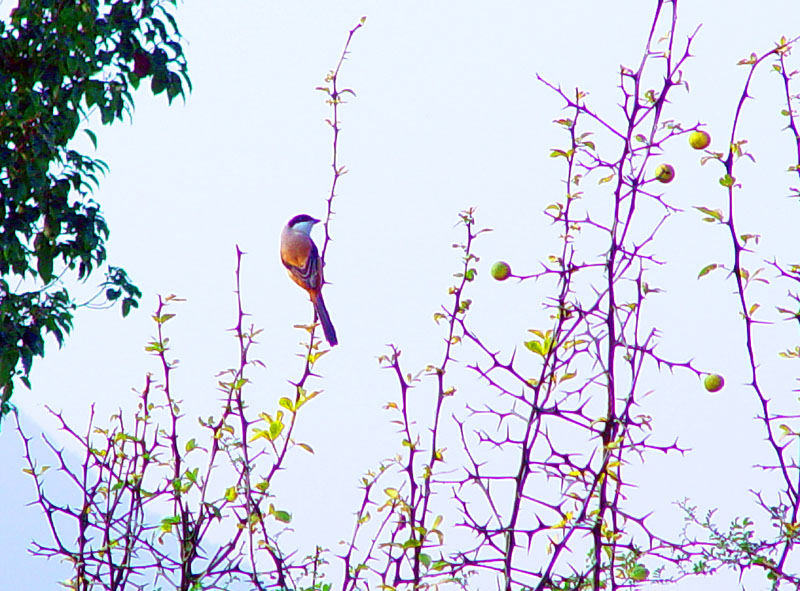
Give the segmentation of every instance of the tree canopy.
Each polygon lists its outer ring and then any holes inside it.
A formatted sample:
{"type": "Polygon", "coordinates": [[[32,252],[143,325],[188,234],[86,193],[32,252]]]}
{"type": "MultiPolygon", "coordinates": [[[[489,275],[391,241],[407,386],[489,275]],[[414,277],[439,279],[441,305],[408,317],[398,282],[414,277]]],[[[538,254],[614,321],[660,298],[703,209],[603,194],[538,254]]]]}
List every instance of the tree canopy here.
{"type": "MultiPolygon", "coordinates": [[[[73,148],[71,142],[83,130],[96,148],[98,138],[90,126],[96,123],[111,124],[133,114],[133,92],[146,80],[153,94],[165,93],[169,103],[191,87],[179,29],[172,14],[175,0],[21,0],[7,21],[0,25],[0,260],[0,419],[12,408],[10,401],[16,380],[28,385],[33,358],[44,356],[46,335],[51,334],[60,345],[71,328],[76,302],[69,292],[68,279],[86,280],[106,263],[109,231],[99,205],[90,197],[108,165],[73,148]]],[[[110,303],[120,303],[123,316],[136,306],[141,293],[122,268],[107,265],[101,287],[103,297],[110,303]]]]}

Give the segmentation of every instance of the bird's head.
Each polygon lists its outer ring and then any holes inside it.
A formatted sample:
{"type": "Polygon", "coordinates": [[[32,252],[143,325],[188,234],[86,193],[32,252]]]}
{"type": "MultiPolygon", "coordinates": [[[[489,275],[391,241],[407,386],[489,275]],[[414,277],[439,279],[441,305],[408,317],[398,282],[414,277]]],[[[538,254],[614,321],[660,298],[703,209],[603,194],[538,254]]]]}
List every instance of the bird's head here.
{"type": "Polygon", "coordinates": [[[306,214],[300,214],[295,216],[288,222],[287,227],[292,230],[301,232],[307,235],[309,235],[314,225],[321,221],[306,214]]]}

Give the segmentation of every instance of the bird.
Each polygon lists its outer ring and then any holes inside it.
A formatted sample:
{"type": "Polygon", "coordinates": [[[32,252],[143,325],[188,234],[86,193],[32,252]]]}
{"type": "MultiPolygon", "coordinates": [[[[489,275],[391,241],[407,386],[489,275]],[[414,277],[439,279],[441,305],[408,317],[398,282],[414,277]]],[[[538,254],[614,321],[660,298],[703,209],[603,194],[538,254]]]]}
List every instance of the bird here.
{"type": "Polygon", "coordinates": [[[321,221],[306,214],[299,214],[290,219],[281,232],[280,254],[282,263],[286,267],[289,276],[293,281],[307,292],[314,307],[316,315],[320,322],[326,339],[331,347],[336,346],[338,342],[337,335],[325,305],[321,290],[324,284],[324,279],[321,259],[316,245],[310,236],[313,226],[321,221]]]}

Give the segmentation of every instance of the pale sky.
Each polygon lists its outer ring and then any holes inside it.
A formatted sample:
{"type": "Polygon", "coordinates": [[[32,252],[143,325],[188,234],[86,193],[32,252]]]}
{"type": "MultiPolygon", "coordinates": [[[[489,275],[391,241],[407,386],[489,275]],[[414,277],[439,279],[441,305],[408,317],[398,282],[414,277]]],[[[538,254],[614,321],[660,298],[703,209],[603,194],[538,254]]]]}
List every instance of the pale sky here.
{"type": "MultiPolygon", "coordinates": [[[[111,166],[96,195],[112,232],[108,247],[110,263],[124,267],[144,293],[140,309],[124,320],[117,310],[80,310],[63,350],[49,340],[45,359],[34,362],[31,393],[19,386],[14,398],[28,436],[45,432],[64,445],[44,405],[82,426],[93,402],[99,419],[136,403],[132,391],[157,364],[142,348],[155,332],[151,318],[159,294],[175,294],[188,300],[170,310],[179,316],[167,325],[174,355],[182,361],[173,378],[189,424],[215,410],[217,372],[236,364],[234,277],[236,244],[248,253],[243,262],[243,298],[253,323],[264,329],[255,352],[267,368],[252,374],[251,404],[271,412],[301,371],[298,324],[312,321],[308,299],[286,276],[276,251],[280,229],[297,212],[322,217],[331,180],[329,110],[317,88],[337,61],[349,30],[365,15],[368,21],[354,39],[340,79],[358,95],[343,106],[339,159],[350,171],[339,181],[326,268],[326,300],[341,343],[318,367],[323,376],[313,387],[324,391],[301,417],[300,439],[315,447],[315,455],[297,453],[280,488],[304,552],[350,535],[360,475],[401,448],[383,405],[399,396],[392,376],[375,362],[391,342],[403,349],[403,367],[412,373],[441,360],[442,329],[432,321],[460,264],[452,243],[462,240],[457,213],[476,206],[478,225],[495,229],[477,242],[479,278],[470,288],[475,305],[469,322],[492,346],[510,351],[546,323],[540,302],[550,295],[544,284],[491,281],[490,263],[503,258],[520,274],[534,273],[557,247],[558,233],[541,211],[562,194],[563,162],[549,157],[551,148],[564,146],[568,137],[551,121],[563,116],[560,99],[536,79],[536,73],[567,90],[580,85],[593,108],[619,121],[619,65],[638,66],[655,2],[366,2],[229,2],[182,3],[176,16],[183,33],[194,90],[184,104],[138,93],[134,123],[98,129],[98,156],[111,166]]],[[[727,387],[713,397],[687,372],[654,377],[648,411],[655,417],[655,438],[693,449],[687,456],[652,457],[637,472],[642,506],[662,510],[654,522],[678,531],[680,514],[670,503],[685,497],[704,509],[720,506],[720,522],[757,512],[748,489],[760,488],[751,464],[769,462],[747,377],[734,286],[722,273],[695,280],[705,263],[729,261],[730,244],[724,229],[703,223],[692,205],[722,207],[725,194],[717,182],[722,168],[698,164],[699,156],[680,139],[664,157],[679,171],[665,198],[685,211],[664,228],[653,248],[667,264],[650,277],[667,293],[650,308],[651,322],[662,330],[661,354],[725,374],[727,387]]],[[[751,1],[680,3],[677,47],[701,24],[684,74],[692,92],[674,91],[671,116],[689,127],[702,121],[715,140],[711,147],[723,151],[746,72],[738,59],[770,50],[779,37],[800,35],[800,11],[795,0],[751,1]]],[[[765,69],[756,77],[741,129],[758,163],[741,165],[741,230],[763,234],[762,257],[796,261],[800,203],[786,199],[793,145],[782,120],[780,78],[765,69]]],[[[45,523],[35,508],[24,508],[33,497],[30,479],[21,473],[20,442],[9,419],[0,434],[5,511],[0,512],[0,568],[7,589],[49,589],[68,574],[57,562],[27,556],[26,543],[45,523]]],[[[762,361],[774,399],[792,401],[797,362],[778,361],[776,352],[798,343],[796,324],[763,329],[775,345],[763,348],[762,361]]],[[[469,398],[491,394],[466,370],[457,383],[469,398]]],[[[763,293],[770,320],[786,289],[763,293]]],[[[714,588],[738,585],[735,572],[715,576],[714,588]]],[[[707,588],[709,579],[682,581],[681,590],[707,588]]],[[[467,348],[456,356],[466,367],[477,355],[467,348]]],[[[99,275],[75,293],[90,294],[99,275]]]]}

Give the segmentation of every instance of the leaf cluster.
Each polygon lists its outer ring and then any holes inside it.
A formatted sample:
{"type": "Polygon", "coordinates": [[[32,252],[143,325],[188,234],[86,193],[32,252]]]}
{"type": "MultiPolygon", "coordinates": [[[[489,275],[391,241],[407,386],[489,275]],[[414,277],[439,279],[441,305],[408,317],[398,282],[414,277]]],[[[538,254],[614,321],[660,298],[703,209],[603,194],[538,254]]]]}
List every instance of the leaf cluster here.
{"type": "MultiPolygon", "coordinates": [[[[132,92],[146,79],[153,94],[165,93],[170,102],[190,87],[179,31],[170,10],[176,2],[164,0],[21,0],[6,22],[0,22],[0,345],[0,418],[9,411],[15,376],[21,377],[27,386],[33,357],[44,356],[44,336],[51,333],[59,344],[70,330],[75,303],[63,281],[69,278],[85,280],[106,261],[109,230],[99,206],[89,197],[108,168],[104,161],[85,155],[72,146],[72,140],[95,112],[103,124],[110,124],[132,114],[134,104],[132,92]]],[[[122,269],[111,267],[106,275],[103,294],[109,303],[121,301],[123,316],[138,305],[139,291],[122,269]]],[[[83,129],[96,148],[97,136],[87,126],[83,129]]]]}

